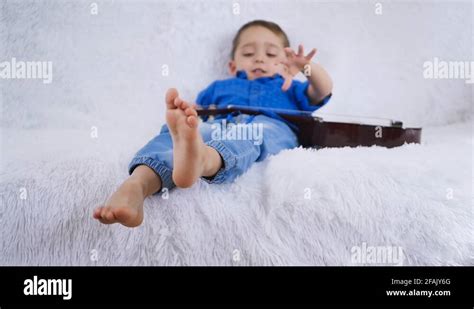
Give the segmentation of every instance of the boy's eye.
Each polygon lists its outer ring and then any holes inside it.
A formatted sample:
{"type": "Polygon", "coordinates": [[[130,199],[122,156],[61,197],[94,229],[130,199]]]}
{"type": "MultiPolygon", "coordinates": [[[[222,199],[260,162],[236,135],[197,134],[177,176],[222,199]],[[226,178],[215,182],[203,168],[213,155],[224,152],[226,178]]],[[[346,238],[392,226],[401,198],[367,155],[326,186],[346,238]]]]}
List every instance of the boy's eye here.
{"type": "Polygon", "coordinates": [[[267,53],[267,56],[270,57],[276,57],[276,54],[273,54],[267,53]]]}
{"type": "Polygon", "coordinates": [[[253,56],[253,53],[244,53],[243,55],[244,57],[248,57],[253,56]]]}

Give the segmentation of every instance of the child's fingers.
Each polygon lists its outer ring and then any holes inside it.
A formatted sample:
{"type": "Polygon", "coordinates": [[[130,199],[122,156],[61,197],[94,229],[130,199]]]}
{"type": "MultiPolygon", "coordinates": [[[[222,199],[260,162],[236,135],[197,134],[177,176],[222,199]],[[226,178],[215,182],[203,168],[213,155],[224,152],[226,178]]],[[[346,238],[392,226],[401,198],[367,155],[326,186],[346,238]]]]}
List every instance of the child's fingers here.
{"type": "Polygon", "coordinates": [[[294,57],[295,53],[294,52],[291,48],[287,47],[285,48],[284,49],[284,50],[286,54],[287,57],[290,58],[294,57]]]}
{"type": "Polygon", "coordinates": [[[284,82],[281,88],[283,91],[287,91],[290,87],[292,82],[292,78],[287,75],[286,74],[284,82]]]}
{"type": "Polygon", "coordinates": [[[297,56],[304,56],[304,50],[302,44],[299,44],[298,48],[298,52],[297,56]]]}
{"type": "Polygon", "coordinates": [[[316,48],[312,48],[314,49],[305,57],[307,60],[311,60],[311,57],[312,59],[315,54],[316,54],[317,50],[316,48]]]}

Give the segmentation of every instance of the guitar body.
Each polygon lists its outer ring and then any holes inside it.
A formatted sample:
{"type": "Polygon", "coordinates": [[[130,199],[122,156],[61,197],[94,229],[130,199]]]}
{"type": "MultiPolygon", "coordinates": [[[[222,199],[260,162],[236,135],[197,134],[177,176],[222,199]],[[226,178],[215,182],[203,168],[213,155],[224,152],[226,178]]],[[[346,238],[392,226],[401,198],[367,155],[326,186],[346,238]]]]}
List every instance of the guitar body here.
{"type": "Polygon", "coordinates": [[[315,116],[310,112],[264,108],[259,108],[244,106],[234,106],[230,105],[224,109],[208,109],[198,110],[198,116],[226,115],[230,113],[257,114],[263,114],[270,111],[295,125],[298,129],[298,138],[301,145],[307,148],[348,147],[367,146],[371,146],[375,145],[390,148],[400,146],[406,143],[420,143],[422,128],[402,128],[402,122],[386,119],[364,118],[360,117],[358,118],[343,116],[335,117],[331,115],[323,116],[319,115],[315,116]]]}
{"type": "Polygon", "coordinates": [[[321,119],[315,119],[310,122],[301,122],[297,124],[300,129],[298,136],[300,143],[303,147],[314,147],[318,148],[335,147],[344,147],[371,146],[375,145],[390,148],[397,147],[407,143],[421,143],[421,128],[404,128],[394,125],[389,126],[354,123],[349,123],[325,121],[321,119]]]}

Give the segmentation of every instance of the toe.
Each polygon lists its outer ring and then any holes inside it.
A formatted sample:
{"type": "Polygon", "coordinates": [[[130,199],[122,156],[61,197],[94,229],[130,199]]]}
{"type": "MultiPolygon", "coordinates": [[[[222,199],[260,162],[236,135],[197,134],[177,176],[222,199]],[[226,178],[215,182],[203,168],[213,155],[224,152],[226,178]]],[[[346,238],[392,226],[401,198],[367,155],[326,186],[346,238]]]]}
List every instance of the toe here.
{"type": "Polygon", "coordinates": [[[186,102],[182,100],[182,101],[179,107],[183,110],[186,110],[189,106],[190,105],[186,102]]]}
{"type": "Polygon", "coordinates": [[[107,221],[114,222],[115,220],[114,212],[111,210],[107,210],[109,211],[105,214],[105,218],[107,221]]]}
{"type": "Polygon", "coordinates": [[[176,97],[177,98],[179,96],[178,91],[174,88],[169,88],[166,94],[165,101],[166,99],[167,108],[172,109],[176,108],[173,103],[176,97]]]}
{"type": "Polygon", "coordinates": [[[113,222],[110,222],[101,218],[97,219],[103,224],[110,224],[113,222]]]}
{"type": "Polygon", "coordinates": [[[187,117],[187,122],[192,128],[196,128],[198,125],[198,120],[196,116],[192,115],[187,117]]]}
{"type": "Polygon", "coordinates": [[[100,221],[106,224],[109,224],[114,222],[114,220],[113,215],[110,209],[106,208],[105,208],[102,210],[101,217],[100,221]]]}
{"type": "Polygon", "coordinates": [[[178,97],[177,97],[174,102],[175,107],[180,109],[184,110],[189,107],[189,104],[182,99],[178,97]]]}
{"type": "Polygon", "coordinates": [[[185,109],[185,112],[186,116],[197,116],[197,113],[195,109],[191,107],[189,107],[185,109]]]}
{"type": "Polygon", "coordinates": [[[179,108],[182,102],[181,98],[177,97],[174,99],[174,106],[177,108],[179,108]]]}
{"type": "Polygon", "coordinates": [[[94,209],[93,214],[93,218],[98,219],[102,218],[101,217],[101,212],[103,207],[96,207],[98,208],[94,209]]]}
{"type": "Polygon", "coordinates": [[[100,213],[99,213],[97,218],[101,223],[105,224],[109,224],[113,223],[106,219],[105,215],[106,211],[105,209],[102,209],[100,213]]]}

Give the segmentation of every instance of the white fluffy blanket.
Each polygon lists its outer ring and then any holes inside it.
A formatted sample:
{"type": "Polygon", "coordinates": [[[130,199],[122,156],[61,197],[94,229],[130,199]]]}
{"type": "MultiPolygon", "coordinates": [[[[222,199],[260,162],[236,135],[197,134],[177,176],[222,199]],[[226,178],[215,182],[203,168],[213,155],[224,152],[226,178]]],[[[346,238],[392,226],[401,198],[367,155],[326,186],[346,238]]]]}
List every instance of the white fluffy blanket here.
{"type": "MultiPolygon", "coordinates": [[[[116,156],[80,156],[58,148],[54,152],[36,153],[34,161],[21,167],[12,162],[2,175],[2,195],[0,264],[5,265],[350,265],[391,263],[401,265],[473,265],[472,162],[472,131],[469,122],[440,128],[425,128],[422,145],[406,145],[400,148],[388,149],[378,147],[313,150],[299,149],[288,150],[255,165],[233,184],[211,185],[201,181],[191,188],[171,191],[168,197],[157,195],[146,200],[144,225],[131,230],[120,225],[104,226],[91,218],[93,208],[105,199],[127,175],[126,169],[131,153],[123,152],[116,156]],[[383,250],[371,258],[370,247],[373,253],[380,248],[401,250],[403,261],[393,254],[393,260],[383,260],[383,250]]],[[[5,144],[27,143],[39,149],[62,144],[71,139],[87,148],[91,138],[81,138],[80,132],[62,132],[63,136],[49,132],[24,132],[20,134],[7,131],[5,144]]],[[[13,156],[24,163],[31,154],[18,153],[13,156]]],[[[117,140],[115,145],[104,145],[116,150],[121,142],[117,140]]]]}
{"type": "Polygon", "coordinates": [[[423,64],[434,59],[472,61],[472,36],[470,31],[473,8],[472,2],[435,2],[418,1],[383,3],[383,14],[376,14],[375,2],[273,0],[269,11],[269,1],[93,1],[2,1],[0,5],[0,61],[45,61],[53,64],[52,84],[45,84],[40,80],[1,79],[0,87],[0,265],[359,265],[363,264],[444,265],[473,265],[472,154],[472,119],[472,85],[458,79],[426,80],[423,74],[423,64]],[[145,201],[145,223],[137,229],[102,225],[92,219],[92,209],[104,201],[127,176],[127,165],[135,152],[156,134],[164,119],[163,97],[168,87],[177,87],[185,100],[193,100],[199,91],[216,79],[229,77],[226,72],[232,38],[239,27],[252,19],[267,19],[279,23],[288,33],[293,49],[302,42],[306,49],[319,48],[316,58],[330,73],[335,82],[334,96],[322,112],[326,113],[394,118],[413,126],[424,126],[423,144],[391,149],[377,148],[307,150],[297,149],[287,151],[256,165],[233,184],[213,186],[200,182],[190,189],[172,191],[167,200],[158,195],[145,201]]]}

